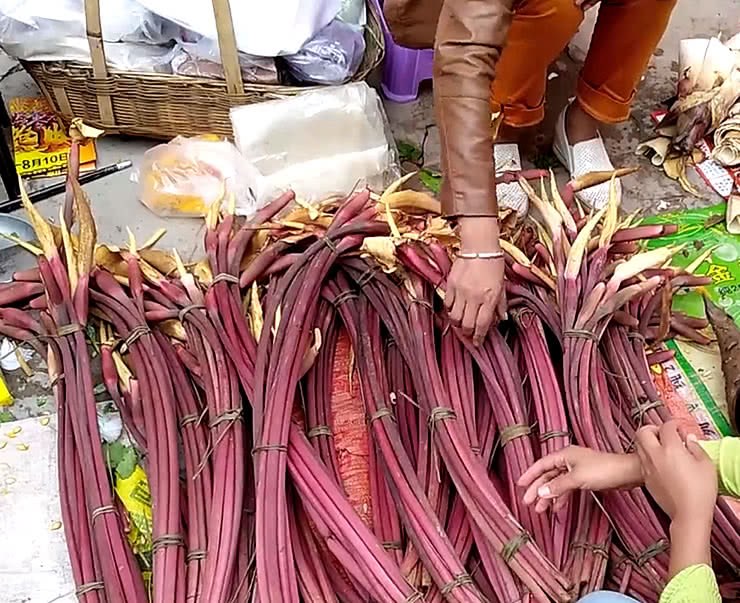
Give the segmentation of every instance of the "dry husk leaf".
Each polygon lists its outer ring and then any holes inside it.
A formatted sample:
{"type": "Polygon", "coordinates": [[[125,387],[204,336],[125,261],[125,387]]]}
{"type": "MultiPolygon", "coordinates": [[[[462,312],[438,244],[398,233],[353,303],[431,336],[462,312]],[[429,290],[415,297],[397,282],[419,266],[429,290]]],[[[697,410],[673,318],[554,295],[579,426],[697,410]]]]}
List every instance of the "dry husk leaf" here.
{"type": "Polygon", "coordinates": [[[654,166],[662,166],[669,152],[671,139],[666,136],[660,136],[641,143],[637,145],[635,155],[642,156],[649,158],[651,162],[654,166]]]}
{"type": "Polygon", "coordinates": [[[397,262],[395,253],[396,247],[394,240],[390,237],[376,236],[365,238],[361,247],[361,252],[371,255],[381,266],[384,272],[391,273],[395,271],[397,262]]]}

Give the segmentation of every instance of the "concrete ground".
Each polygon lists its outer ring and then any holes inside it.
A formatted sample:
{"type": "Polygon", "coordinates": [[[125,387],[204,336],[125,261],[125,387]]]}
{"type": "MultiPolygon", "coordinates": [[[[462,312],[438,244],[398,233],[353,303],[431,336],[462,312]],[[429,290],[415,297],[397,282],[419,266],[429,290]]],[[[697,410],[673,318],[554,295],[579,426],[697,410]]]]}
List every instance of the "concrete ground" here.
{"type": "MultiPolygon", "coordinates": [[[[737,33],[740,20],[740,0],[710,0],[700,3],[685,0],[677,3],[670,24],[649,65],[634,101],[630,119],[622,124],[604,129],[602,133],[614,165],[620,167],[638,165],[643,167],[638,173],[623,180],[624,188],[623,206],[628,212],[640,208],[649,213],[701,206],[719,202],[719,198],[694,174],[690,176],[705,197],[700,199],[687,195],[678,184],[665,177],[661,170],[654,168],[647,160],[634,156],[636,144],[652,137],[651,113],[674,94],[678,70],[678,46],[681,39],[693,37],[721,36],[724,40],[737,33]]],[[[555,119],[574,92],[578,72],[587,52],[598,10],[589,10],[583,24],[566,51],[550,68],[545,121],[538,130],[538,138],[545,142],[540,147],[540,153],[550,145],[555,119]]],[[[423,139],[425,128],[431,125],[424,155],[431,164],[439,161],[439,140],[432,110],[431,90],[426,88],[417,103],[402,105],[387,103],[387,111],[396,138],[419,142],[423,139]]],[[[531,149],[529,159],[533,159],[531,149]]]]}
{"type": "MultiPolygon", "coordinates": [[[[634,149],[638,142],[649,137],[651,131],[650,112],[673,93],[676,79],[678,41],[684,37],[718,35],[726,37],[736,32],[729,28],[740,22],[740,0],[707,0],[699,4],[685,0],[677,5],[668,31],[655,53],[635,100],[631,120],[603,132],[609,152],[617,166],[641,165],[644,169],[624,181],[624,206],[628,211],[641,207],[646,213],[717,203],[720,199],[702,183],[697,184],[704,197],[693,198],[646,161],[635,156],[634,149]]],[[[86,186],[97,220],[100,240],[115,243],[124,243],[128,226],[140,241],[162,226],[169,231],[160,245],[177,248],[186,261],[197,257],[202,251],[202,221],[189,219],[163,219],[154,215],[137,200],[137,188],[129,171],[114,175],[86,186]]],[[[540,139],[548,141],[554,119],[572,93],[580,64],[586,54],[597,11],[592,9],[568,49],[550,69],[551,77],[548,92],[548,111],[546,121],[540,129],[540,139]]],[[[417,102],[401,105],[387,102],[386,108],[395,138],[419,145],[428,131],[425,148],[426,166],[435,167],[439,159],[439,137],[434,125],[430,87],[426,85],[417,102]]],[[[98,144],[98,165],[102,166],[130,158],[138,165],[147,149],[158,143],[150,140],[104,137],[98,144]]],[[[0,89],[6,100],[18,96],[32,96],[40,93],[31,79],[10,57],[0,54],[0,89]]],[[[0,253],[0,280],[14,271],[33,265],[34,260],[24,252],[9,250],[0,253]]],[[[26,384],[22,379],[14,382],[16,397],[28,400],[44,383],[26,384]]],[[[37,204],[46,216],[57,217],[62,196],[37,204]]],[[[31,187],[48,185],[48,180],[31,182],[31,187]]],[[[28,410],[34,415],[35,404],[31,404],[28,410]]]]}

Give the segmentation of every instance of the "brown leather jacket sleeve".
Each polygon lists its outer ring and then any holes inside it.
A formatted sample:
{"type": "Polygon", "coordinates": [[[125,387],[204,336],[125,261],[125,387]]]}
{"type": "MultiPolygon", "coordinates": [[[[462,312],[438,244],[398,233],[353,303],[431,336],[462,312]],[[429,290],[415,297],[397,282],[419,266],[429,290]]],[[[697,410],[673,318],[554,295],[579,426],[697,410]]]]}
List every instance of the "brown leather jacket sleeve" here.
{"type": "Polygon", "coordinates": [[[441,165],[444,178],[441,197],[444,214],[448,217],[477,216],[497,216],[494,165],[492,153],[490,90],[496,64],[507,35],[511,20],[511,10],[514,0],[444,0],[436,35],[434,77],[434,100],[441,141],[441,165]]]}

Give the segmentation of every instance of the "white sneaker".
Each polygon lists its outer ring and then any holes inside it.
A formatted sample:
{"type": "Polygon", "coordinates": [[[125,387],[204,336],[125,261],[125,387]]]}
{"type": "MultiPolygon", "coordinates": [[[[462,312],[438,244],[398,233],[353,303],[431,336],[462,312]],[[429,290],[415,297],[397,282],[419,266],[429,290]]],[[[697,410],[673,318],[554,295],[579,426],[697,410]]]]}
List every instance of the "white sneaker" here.
{"type": "MultiPolygon", "coordinates": [[[[496,187],[496,193],[499,207],[511,209],[516,212],[519,217],[523,217],[528,213],[529,200],[526,194],[518,182],[498,184],[496,187]]],[[[499,177],[503,172],[512,171],[522,171],[521,161],[518,144],[506,143],[504,144],[494,144],[495,173],[499,177]]]]}
{"type": "MultiPolygon", "coordinates": [[[[566,130],[566,114],[571,103],[569,103],[559,116],[556,124],[553,145],[553,151],[561,163],[566,167],[572,178],[576,178],[593,171],[610,171],[614,169],[601,137],[577,143],[571,146],[568,140],[566,130]]],[[[610,183],[608,182],[575,193],[581,202],[597,210],[602,208],[608,203],[609,197],[610,183]]],[[[617,194],[621,196],[621,182],[616,180],[617,194]]]]}

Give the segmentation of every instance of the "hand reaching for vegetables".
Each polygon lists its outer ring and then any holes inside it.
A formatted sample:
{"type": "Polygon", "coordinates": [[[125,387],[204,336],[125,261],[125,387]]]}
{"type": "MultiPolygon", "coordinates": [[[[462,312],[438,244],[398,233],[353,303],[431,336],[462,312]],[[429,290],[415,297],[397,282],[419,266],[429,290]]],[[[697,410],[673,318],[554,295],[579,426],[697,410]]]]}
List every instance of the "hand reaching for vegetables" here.
{"type": "Polygon", "coordinates": [[[645,485],[655,500],[672,520],[685,518],[702,519],[711,524],[718,490],[716,470],[711,460],[698,444],[695,437],[690,435],[684,440],[675,422],[671,421],[658,428],[653,426],[644,427],[638,431],[636,439],[637,451],[645,485]]]}
{"type": "Polygon", "coordinates": [[[519,479],[518,485],[527,489],[523,498],[524,503],[529,505],[534,504],[536,512],[543,512],[552,506],[553,510],[557,511],[563,507],[571,493],[576,490],[588,490],[597,491],[634,486],[641,483],[641,470],[639,460],[636,454],[613,454],[576,446],[570,446],[542,458],[532,465],[519,479]]]}
{"type": "MultiPolygon", "coordinates": [[[[506,304],[504,284],[504,258],[473,259],[457,257],[448,276],[445,303],[452,324],[462,328],[463,334],[472,338],[477,346],[482,342],[492,324],[498,320],[504,319],[506,314],[506,304]]],[[[500,252],[498,222],[495,218],[461,218],[460,223],[461,251],[465,253],[481,253],[500,252]]]]}
{"type": "Polygon", "coordinates": [[[671,542],[669,577],[673,577],[686,568],[702,564],[711,565],[711,553],[710,544],[713,518],[718,488],[718,482],[716,470],[711,460],[698,444],[695,437],[690,435],[684,440],[675,422],[669,422],[658,428],[653,426],[641,428],[637,434],[636,443],[645,485],[655,500],[671,518],[670,534],[671,542]]]}

